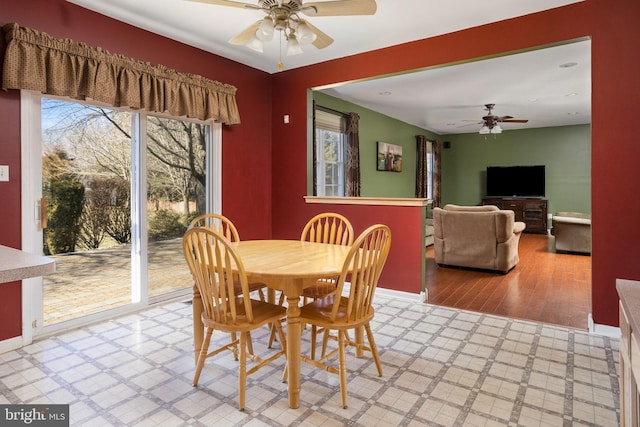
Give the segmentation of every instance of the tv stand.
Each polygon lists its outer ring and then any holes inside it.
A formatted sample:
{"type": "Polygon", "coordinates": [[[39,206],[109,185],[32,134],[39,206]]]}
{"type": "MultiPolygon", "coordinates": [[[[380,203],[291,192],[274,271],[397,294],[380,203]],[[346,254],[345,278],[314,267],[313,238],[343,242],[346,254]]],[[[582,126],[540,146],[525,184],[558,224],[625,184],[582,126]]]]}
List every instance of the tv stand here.
{"type": "Polygon", "coordinates": [[[482,201],[482,205],[496,205],[499,209],[512,210],[515,214],[515,221],[524,222],[526,225],[525,232],[547,234],[547,213],[548,201],[543,198],[507,197],[485,197],[482,201]]]}

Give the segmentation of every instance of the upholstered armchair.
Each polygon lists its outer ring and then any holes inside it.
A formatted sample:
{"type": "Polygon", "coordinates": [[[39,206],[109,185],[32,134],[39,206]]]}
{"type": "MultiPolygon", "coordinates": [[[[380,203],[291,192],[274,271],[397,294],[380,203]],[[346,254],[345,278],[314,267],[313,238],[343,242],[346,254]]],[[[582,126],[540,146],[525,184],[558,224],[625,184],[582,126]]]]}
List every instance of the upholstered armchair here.
{"type": "Polygon", "coordinates": [[[565,252],[591,254],[591,214],[572,212],[557,212],[552,219],[553,233],[555,237],[554,243],[556,252],[565,252]]]}
{"type": "Polygon", "coordinates": [[[520,236],[525,227],[524,222],[516,222],[514,212],[510,210],[501,210],[492,205],[480,206],[460,206],[448,204],[443,208],[434,208],[434,249],[436,263],[441,266],[452,266],[491,270],[507,273],[519,262],[518,249],[520,236]]]}

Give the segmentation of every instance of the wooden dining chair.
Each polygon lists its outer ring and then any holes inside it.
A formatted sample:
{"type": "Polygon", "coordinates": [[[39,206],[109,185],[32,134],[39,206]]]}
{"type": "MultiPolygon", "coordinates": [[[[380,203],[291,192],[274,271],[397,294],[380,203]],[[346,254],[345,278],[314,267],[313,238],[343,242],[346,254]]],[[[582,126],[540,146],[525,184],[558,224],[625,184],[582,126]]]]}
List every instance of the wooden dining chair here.
{"type": "Polygon", "coordinates": [[[246,377],[280,357],[286,355],[286,342],[280,320],[286,316],[286,309],[278,305],[250,298],[250,290],[243,264],[232,242],[219,233],[207,227],[196,227],[187,231],[183,238],[183,248],[186,260],[203,301],[202,321],[205,327],[205,336],[198,359],[193,381],[196,387],[206,359],[229,349],[239,361],[239,408],[244,411],[245,401],[246,377]],[[265,358],[257,357],[249,346],[251,339],[250,332],[262,326],[273,324],[282,343],[282,349],[265,358]],[[212,334],[215,330],[239,335],[239,339],[233,339],[228,343],[209,352],[212,334]],[[249,369],[247,366],[247,358],[255,362],[249,369]]]}
{"type": "MultiPolygon", "coordinates": [[[[211,229],[221,234],[231,242],[236,242],[240,241],[239,233],[231,220],[227,217],[220,214],[212,213],[207,213],[196,217],[192,220],[187,229],[203,227],[211,229]]],[[[259,282],[249,282],[249,292],[256,293],[261,301],[266,301],[264,291],[266,284],[259,282]]],[[[276,330],[272,327],[269,339],[269,346],[270,348],[276,334],[276,330]]],[[[236,283],[236,295],[240,295],[241,291],[239,283],[236,283]]],[[[252,342],[249,340],[248,345],[251,352],[253,351],[252,342]]],[[[231,334],[232,341],[236,339],[235,333],[231,334]]]]}
{"type": "MultiPolygon", "coordinates": [[[[301,240],[323,243],[346,245],[352,245],[354,238],[354,231],[352,226],[348,219],[342,215],[335,213],[321,213],[310,219],[305,226],[301,234],[301,240]]],[[[303,304],[307,304],[309,300],[314,300],[334,294],[336,291],[336,286],[337,278],[333,279],[320,279],[313,285],[304,289],[302,293],[303,300],[303,304]]],[[[317,333],[323,331],[312,325],[311,332],[311,357],[315,359],[317,333]]],[[[327,334],[325,333],[323,339],[323,348],[326,348],[327,334]]]]}
{"type": "MultiPolygon", "coordinates": [[[[328,212],[316,215],[307,222],[302,231],[300,240],[321,243],[345,245],[350,245],[353,243],[354,235],[353,227],[346,217],[337,213],[328,212]]],[[[313,285],[302,290],[303,304],[306,304],[310,299],[313,300],[325,297],[334,293],[336,289],[336,279],[320,279],[313,285]]],[[[318,330],[312,327],[312,357],[315,357],[316,341],[318,330]]],[[[271,346],[275,337],[275,331],[272,330],[269,341],[269,346],[271,346]]],[[[284,294],[281,294],[278,303],[282,305],[284,302],[284,294]]]]}
{"type": "Polygon", "coordinates": [[[332,373],[339,374],[342,406],[347,409],[347,389],[346,346],[354,346],[358,352],[363,350],[371,352],[379,375],[382,376],[382,369],[370,324],[375,312],[372,303],[379,278],[390,249],[391,235],[389,227],[378,224],[366,229],[354,242],[346,259],[337,283],[336,292],[324,298],[317,299],[301,308],[300,321],[336,333],[335,335],[328,334],[330,338],[338,342],[337,348],[324,355],[318,361],[313,357],[301,356],[302,361],[332,373]],[[348,329],[364,328],[369,345],[349,339],[348,329]],[[343,295],[346,281],[350,281],[348,292],[343,295]],[[338,355],[338,368],[332,359],[338,355]]]}
{"type": "MultiPolygon", "coordinates": [[[[236,242],[241,241],[236,227],[230,219],[220,214],[210,213],[206,213],[194,218],[189,225],[188,229],[199,227],[204,227],[212,229],[220,233],[231,242],[236,242]]],[[[259,282],[251,282],[249,285],[250,292],[257,292],[261,301],[266,301],[264,291],[266,284],[259,282]]]]}

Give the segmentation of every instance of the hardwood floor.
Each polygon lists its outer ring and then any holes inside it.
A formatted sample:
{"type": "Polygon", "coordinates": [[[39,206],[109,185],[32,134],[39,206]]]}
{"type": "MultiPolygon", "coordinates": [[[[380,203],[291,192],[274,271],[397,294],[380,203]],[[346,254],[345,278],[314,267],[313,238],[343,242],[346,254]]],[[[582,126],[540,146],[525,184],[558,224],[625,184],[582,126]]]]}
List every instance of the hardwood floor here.
{"type": "Polygon", "coordinates": [[[588,330],[588,315],[591,311],[591,256],[585,255],[555,253],[553,247],[553,236],[534,234],[523,234],[520,239],[519,250],[520,261],[509,273],[505,274],[454,268],[438,267],[435,262],[433,245],[426,248],[426,285],[428,292],[428,303],[473,311],[541,322],[569,327],[582,330],[588,330]]]}

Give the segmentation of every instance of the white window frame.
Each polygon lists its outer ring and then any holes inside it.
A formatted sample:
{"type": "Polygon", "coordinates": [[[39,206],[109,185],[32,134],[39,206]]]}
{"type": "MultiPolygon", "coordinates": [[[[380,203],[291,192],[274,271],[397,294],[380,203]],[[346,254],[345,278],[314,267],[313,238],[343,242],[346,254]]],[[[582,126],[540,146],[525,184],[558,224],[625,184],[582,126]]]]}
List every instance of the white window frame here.
{"type": "Polygon", "coordinates": [[[345,170],[346,144],[345,119],[344,115],[327,111],[324,109],[316,107],[315,112],[315,124],[316,156],[316,195],[322,197],[327,195],[327,187],[332,186],[337,187],[337,194],[333,194],[334,197],[341,197],[345,196],[345,178],[346,174],[345,170]],[[338,134],[338,158],[336,162],[326,162],[324,158],[323,147],[324,138],[322,134],[326,132],[338,134]],[[337,165],[337,182],[333,184],[327,184],[325,178],[328,164],[333,164],[337,165]]]}
{"type": "Polygon", "coordinates": [[[435,164],[434,149],[434,142],[427,139],[427,156],[426,160],[427,164],[427,200],[433,200],[434,180],[434,168],[435,164]]]}

